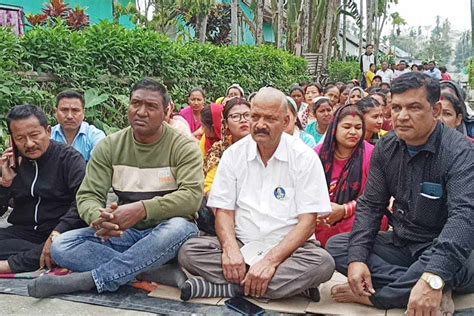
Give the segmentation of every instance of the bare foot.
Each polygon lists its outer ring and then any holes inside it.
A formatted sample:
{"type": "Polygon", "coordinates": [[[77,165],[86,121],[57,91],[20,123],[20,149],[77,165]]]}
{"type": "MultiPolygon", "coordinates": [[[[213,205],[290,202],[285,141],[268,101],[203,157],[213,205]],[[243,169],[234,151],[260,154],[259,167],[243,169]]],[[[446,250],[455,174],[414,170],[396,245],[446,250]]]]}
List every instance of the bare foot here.
{"type": "Polygon", "coordinates": [[[449,290],[444,293],[443,292],[442,301],[440,307],[440,312],[439,314],[443,316],[451,316],[453,315],[455,311],[455,307],[454,302],[452,298],[452,292],[453,291],[449,290]]]}
{"type": "Polygon", "coordinates": [[[9,265],[7,260],[1,260],[0,263],[0,273],[10,273],[12,272],[9,265]]]}
{"type": "Polygon", "coordinates": [[[351,289],[348,283],[337,285],[336,285],[331,288],[331,295],[333,299],[337,302],[344,303],[357,303],[369,306],[373,306],[373,305],[367,296],[359,296],[354,294],[351,289]]]}

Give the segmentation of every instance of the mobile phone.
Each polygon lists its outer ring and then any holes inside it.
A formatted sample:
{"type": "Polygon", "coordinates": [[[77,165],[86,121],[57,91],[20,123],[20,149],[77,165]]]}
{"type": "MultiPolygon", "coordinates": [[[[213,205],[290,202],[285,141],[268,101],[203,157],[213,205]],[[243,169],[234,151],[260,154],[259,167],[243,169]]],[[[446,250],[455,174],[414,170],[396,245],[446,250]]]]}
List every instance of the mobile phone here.
{"type": "Polygon", "coordinates": [[[12,149],[13,154],[11,159],[10,160],[10,166],[12,169],[16,169],[18,165],[18,150],[14,141],[10,135],[10,137],[9,144],[12,149]]]}
{"type": "Polygon", "coordinates": [[[420,190],[420,195],[430,199],[438,199],[442,197],[443,195],[443,189],[441,185],[441,184],[429,182],[424,182],[420,184],[421,189],[420,190]]]}
{"type": "Polygon", "coordinates": [[[225,301],[225,305],[229,308],[243,315],[263,315],[265,312],[265,310],[249,301],[241,297],[234,297],[225,301]]]}

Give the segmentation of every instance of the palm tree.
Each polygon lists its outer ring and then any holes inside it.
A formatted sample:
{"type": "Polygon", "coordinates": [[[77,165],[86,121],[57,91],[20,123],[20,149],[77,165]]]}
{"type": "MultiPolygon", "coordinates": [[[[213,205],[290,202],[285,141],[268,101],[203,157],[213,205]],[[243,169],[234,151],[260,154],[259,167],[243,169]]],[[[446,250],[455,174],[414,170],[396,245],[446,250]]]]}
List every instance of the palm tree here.
{"type": "Polygon", "coordinates": [[[264,42],[263,29],[264,15],[264,11],[265,1],[263,0],[257,0],[256,9],[256,44],[261,46],[264,42]]]}
{"type": "Polygon", "coordinates": [[[284,23],[284,0],[278,0],[277,11],[277,36],[276,40],[277,42],[276,44],[277,48],[283,48],[283,43],[284,23]]]}

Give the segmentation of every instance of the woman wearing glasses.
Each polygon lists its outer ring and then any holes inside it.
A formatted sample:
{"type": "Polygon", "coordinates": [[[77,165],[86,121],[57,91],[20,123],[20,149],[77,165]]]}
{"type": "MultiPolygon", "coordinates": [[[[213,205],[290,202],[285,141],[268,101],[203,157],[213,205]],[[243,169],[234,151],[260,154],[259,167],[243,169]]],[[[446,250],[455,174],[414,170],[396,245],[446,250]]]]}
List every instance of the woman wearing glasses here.
{"type": "Polygon", "coordinates": [[[250,105],[244,98],[233,98],[225,104],[222,114],[222,135],[221,140],[214,143],[210,149],[204,161],[205,186],[204,190],[206,195],[210,192],[220,159],[224,151],[234,143],[246,136],[250,133],[250,127],[249,123],[250,117],[250,105]]]}

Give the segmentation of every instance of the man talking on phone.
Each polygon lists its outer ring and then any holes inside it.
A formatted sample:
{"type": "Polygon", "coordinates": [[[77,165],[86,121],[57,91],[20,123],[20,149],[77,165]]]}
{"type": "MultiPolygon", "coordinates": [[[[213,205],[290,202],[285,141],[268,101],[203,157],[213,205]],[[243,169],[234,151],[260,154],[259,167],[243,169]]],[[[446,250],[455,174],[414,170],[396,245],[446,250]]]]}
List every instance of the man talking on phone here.
{"type": "Polygon", "coordinates": [[[0,273],[33,271],[41,267],[50,269],[55,265],[50,255],[50,249],[52,240],[67,230],[82,227],[86,224],[78,216],[75,200],[75,195],[85,175],[85,161],[78,151],[71,147],[50,140],[50,128],[45,113],[39,108],[32,105],[20,105],[15,107],[7,114],[7,123],[11,138],[11,147],[6,150],[0,159],[2,173],[0,187],[0,214],[4,214],[8,210],[9,202],[13,203],[13,209],[8,219],[11,226],[0,229],[0,273]]]}
{"type": "Polygon", "coordinates": [[[395,134],[391,134],[378,143],[372,157],[371,168],[365,192],[357,204],[357,215],[352,233],[336,236],[329,240],[327,248],[336,261],[336,270],[348,276],[348,284],[333,287],[332,294],[335,300],[341,302],[355,302],[383,309],[405,308],[408,315],[426,315],[453,314],[455,309],[450,292],[474,293],[474,258],[472,254],[474,235],[474,147],[463,135],[437,121],[441,110],[439,81],[421,73],[407,73],[394,80],[392,84],[392,117],[395,134]],[[379,232],[380,221],[387,212],[387,206],[392,196],[395,200],[389,216],[392,231],[379,232]]]}
{"type": "Polygon", "coordinates": [[[181,265],[192,274],[198,276],[189,279],[181,287],[181,299],[186,300],[196,297],[233,297],[242,295],[260,298],[277,299],[301,294],[316,302],[320,299],[318,286],[330,279],[334,271],[334,261],[315,239],[314,234],[318,213],[329,213],[331,209],[323,168],[317,155],[299,139],[283,133],[289,122],[288,101],[281,91],[268,87],[260,90],[252,100],[251,119],[251,133],[225,151],[219,165],[207,205],[216,209],[216,227],[217,237],[206,237],[192,238],[181,248],[178,259],[181,265]]]}

